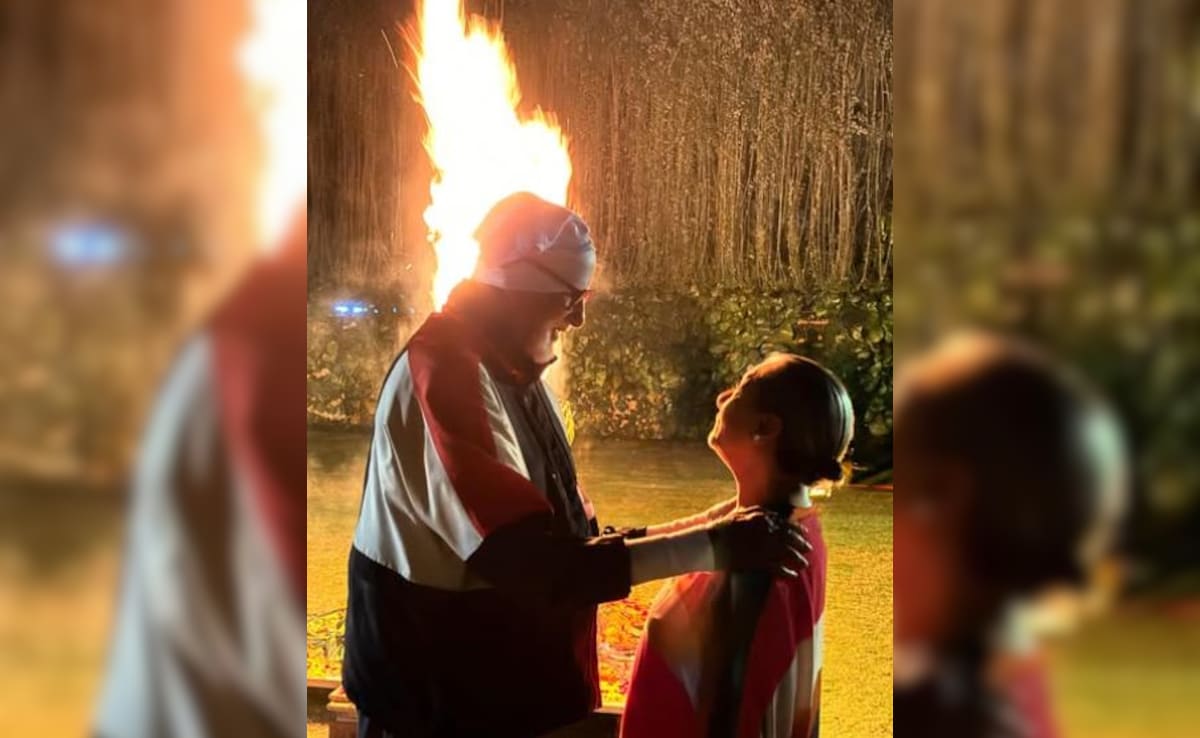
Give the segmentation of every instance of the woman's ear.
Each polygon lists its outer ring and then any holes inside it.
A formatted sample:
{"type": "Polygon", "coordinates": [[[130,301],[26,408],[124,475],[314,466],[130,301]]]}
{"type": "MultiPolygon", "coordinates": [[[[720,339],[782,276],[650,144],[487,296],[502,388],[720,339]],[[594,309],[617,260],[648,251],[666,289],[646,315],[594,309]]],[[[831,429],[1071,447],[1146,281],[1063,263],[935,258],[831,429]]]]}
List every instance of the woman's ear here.
{"type": "Polygon", "coordinates": [[[752,437],[755,442],[759,442],[772,441],[778,437],[782,431],[782,421],[778,416],[767,413],[762,413],[757,416],[754,430],[752,437]]]}

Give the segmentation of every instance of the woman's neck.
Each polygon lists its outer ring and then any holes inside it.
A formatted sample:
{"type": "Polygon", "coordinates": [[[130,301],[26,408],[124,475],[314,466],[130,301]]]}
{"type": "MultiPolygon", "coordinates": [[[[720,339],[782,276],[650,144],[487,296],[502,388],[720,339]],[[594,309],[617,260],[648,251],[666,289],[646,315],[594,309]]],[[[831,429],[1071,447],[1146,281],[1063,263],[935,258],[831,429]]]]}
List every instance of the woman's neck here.
{"type": "Polygon", "coordinates": [[[772,475],[768,475],[756,479],[748,476],[736,478],[738,504],[744,507],[761,506],[771,508],[810,508],[812,504],[809,487],[792,479],[787,479],[772,475]]]}

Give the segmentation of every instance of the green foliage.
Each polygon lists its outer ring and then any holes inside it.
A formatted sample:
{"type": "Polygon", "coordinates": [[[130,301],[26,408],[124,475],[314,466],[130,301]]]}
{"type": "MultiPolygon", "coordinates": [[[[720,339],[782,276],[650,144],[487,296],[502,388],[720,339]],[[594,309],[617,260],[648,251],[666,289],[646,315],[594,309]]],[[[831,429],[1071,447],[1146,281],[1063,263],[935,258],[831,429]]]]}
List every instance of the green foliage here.
{"type": "Polygon", "coordinates": [[[703,439],[712,424],[716,394],[735,383],[746,369],[774,352],[795,352],[824,363],[844,381],[855,403],[858,431],[853,455],[856,464],[874,469],[891,463],[892,300],[890,291],[802,293],[794,291],[767,293],[731,289],[705,295],[696,290],[680,294],[615,293],[594,300],[585,328],[571,335],[568,351],[569,393],[579,434],[602,437],[653,439],[703,439]]]}
{"type": "Polygon", "coordinates": [[[1047,219],[1036,232],[1038,237],[1020,251],[1011,246],[1010,225],[983,224],[971,231],[969,241],[950,229],[935,231],[926,224],[916,245],[938,242],[943,259],[926,265],[923,272],[937,277],[916,287],[906,279],[897,295],[906,309],[902,322],[902,337],[937,333],[962,322],[1029,337],[1086,378],[1116,407],[1133,450],[1140,498],[1127,540],[1143,554],[1150,554],[1163,571],[1192,566],[1194,531],[1200,523],[1200,467],[1195,462],[1200,429],[1200,278],[1200,212],[1164,217],[1115,212],[1096,216],[1047,219]]]}
{"type": "Polygon", "coordinates": [[[180,275],[151,262],[97,277],[89,274],[68,274],[45,262],[41,243],[17,240],[9,253],[0,255],[0,368],[0,475],[111,486],[122,484],[150,404],[183,343],[180,275]]]}
{"type": "MultiPolygon", "coordinates": [[[[853,461],[872,470],[891,464],[892,291],[763,292],[732,289],[707,294],[694,289],[676,293],[619,292],[601,295],[590,304],[588,321],[581,330],[569,333],[566,349],[567,392],[561,404],[568,435],[638,439],[703,439],[712,423],[716,394],[736,382],[745,370],[775,351],[799,353],[824,363],[844,381],[855,403],[858,427],[853,461]]],[[[318,424],[361,426],[370,424],[381,381],[411,324],[382,315],[353,321],[330,316],[327,301],[310,307],[308,353],[308,418],[318,424]]]]}
{"type": "Polygon", "coordinates": [[[332,299],[327,297],[310,301],[307,325],[307,415],[310,423],[357,426],[369,425],[373,417],[380,387],[400,344],[399,337],[407,332],[411,317],[400,298],[389,299],[381,296],[371,304],[380,306],[380,313],[354,319],[340,318],[331,315],[332,299]],[[394,303],[398,312],[390,312],[394,303]]]}

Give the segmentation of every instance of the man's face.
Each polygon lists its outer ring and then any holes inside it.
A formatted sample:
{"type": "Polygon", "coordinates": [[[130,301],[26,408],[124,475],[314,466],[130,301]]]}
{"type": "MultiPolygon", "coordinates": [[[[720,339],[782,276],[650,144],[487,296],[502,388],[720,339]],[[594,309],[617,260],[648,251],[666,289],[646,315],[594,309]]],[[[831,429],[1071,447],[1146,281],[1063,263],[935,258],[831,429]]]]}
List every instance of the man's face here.
{"type": "Polygon", "coordinates": [[[530,360],[538,364],[545,364],[555,360],[554,343],[567,329],[581,327],[585,319],[584,300],[566,293],[509,292],[509,304],[512,309],[512,323],[515,339],[530,360]]]}

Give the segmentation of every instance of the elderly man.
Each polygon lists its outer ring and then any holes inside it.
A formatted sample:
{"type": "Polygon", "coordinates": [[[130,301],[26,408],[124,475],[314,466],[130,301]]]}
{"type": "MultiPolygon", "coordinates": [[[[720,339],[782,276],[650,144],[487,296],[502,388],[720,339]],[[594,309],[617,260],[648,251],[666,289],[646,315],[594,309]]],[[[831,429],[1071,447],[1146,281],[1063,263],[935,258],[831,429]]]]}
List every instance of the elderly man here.
{"type": "Polygon", "coordinates": [[[693,571],[776,567],[791,572],[806,564],[801,551],[808,546],[795,530],[760,511],[737,511],[728,502],[692,519],[601,537],[593,511],[578,487],[570,450],[553,400],[540,375],[555,360],[554,343],[560,332],[582,325],[596,254],[586,226],[576,214],[523,192],[503,200],[485,217],[476,234],[482,250],[474,276],[454,289],[444,310],[427,318],[393,364],[379,399],[360,515],[351,552],[343,683],[359,711],[359,734],[365,736],[530,738],[583,718],[600,703],[596,648],[596,604],[626,597],[632,585],[693,571]]]}

